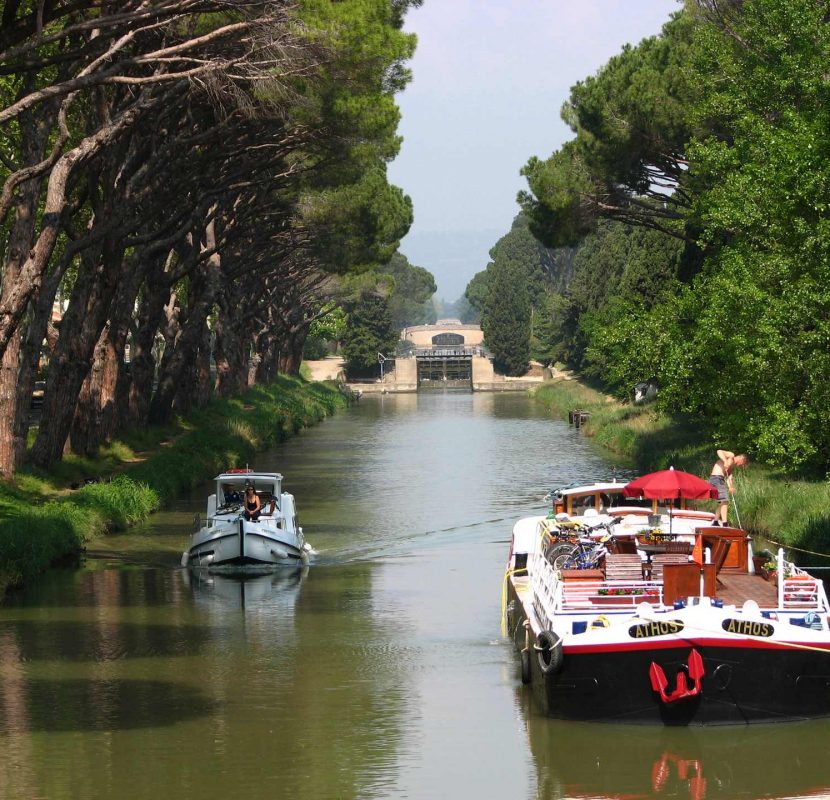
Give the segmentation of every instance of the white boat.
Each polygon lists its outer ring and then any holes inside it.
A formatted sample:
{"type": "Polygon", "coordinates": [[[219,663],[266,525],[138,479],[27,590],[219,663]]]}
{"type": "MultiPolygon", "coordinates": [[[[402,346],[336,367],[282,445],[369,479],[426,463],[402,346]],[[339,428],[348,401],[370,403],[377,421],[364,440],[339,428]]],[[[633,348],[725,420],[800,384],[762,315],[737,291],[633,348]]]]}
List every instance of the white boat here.
{"type": "Polygon", "coordinates": [[[616,484],[598,484],[568,489],[553,496],[560,506],[547,515],[522,518],[514,524],[505,580],[505,618],[507,631],[521,653],[521,676],[546,714],[563,719],[682,725],[744,724],[830,716],[830,607],[823,583],[787,560],[782,549],[767,563],[777,574],[770,580],[755,572],[750,535],[738,528],[713,526],[711,516],[689,509],[675,521],[682,525],[673,538],[691,538],[684,552],[670,551],[671,559],[656,554],[674,541],[660,540],[645,551],[630,538],[633,528],[665,520],[661,509],[621,508],[611,495],[617,495],[616,484]],[[551,545],[557,532],[566,537],[573,524],[583,531],[599,520],[609,527],[615,542],[628,540],[628,551],[609,548],[601,563],[586,569],[558,569],[551,562],[551,545]]]}
{"type": "Polygon", "coordinates": [[[182,566],[229,572],[256,572],[285,567],[300,567],[308,563],[312,550],[304,538],[302,529],[298,524],[294,496],[282,491],[282,475],[278,473],[259,472],[249,469],[231,469],[215,477],[215,492],[208,497],[206,520],[197,522],[190,546],[182,555],[182,566]],[[260,501],[260,514],[252,516],[246,513],[244,498],[246,489],[251,485],[260,501]]]}

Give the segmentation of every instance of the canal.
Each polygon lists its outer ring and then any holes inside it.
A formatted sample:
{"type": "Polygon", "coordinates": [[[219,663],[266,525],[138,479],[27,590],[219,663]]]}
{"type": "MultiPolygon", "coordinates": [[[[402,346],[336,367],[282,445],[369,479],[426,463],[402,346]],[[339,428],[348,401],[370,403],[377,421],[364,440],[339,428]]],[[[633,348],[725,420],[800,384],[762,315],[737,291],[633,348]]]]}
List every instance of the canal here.
{"type": "Polygon", "coordinates": [[[261,456],[255,467],[280,471],[295,495],[306,536],[319,553],[306,572],[241,581],[191,575],[177,566],[195,513],[204,511],[208,483],[134,531],[92,544],[81,570],[56,571],[0,608],[0,798],[76,798],[524,798],[740,798],[827,796],[830,722],[693,731],[560,723],[539,716],[519,681],[516,655],[500,635],[500,589],[509,533],[514,518],[541,510],[547,488],[609,476],[612,466],[581,434],[550,418],[523,394],[415,394],[364,398],[354,407],[261,456]]]}

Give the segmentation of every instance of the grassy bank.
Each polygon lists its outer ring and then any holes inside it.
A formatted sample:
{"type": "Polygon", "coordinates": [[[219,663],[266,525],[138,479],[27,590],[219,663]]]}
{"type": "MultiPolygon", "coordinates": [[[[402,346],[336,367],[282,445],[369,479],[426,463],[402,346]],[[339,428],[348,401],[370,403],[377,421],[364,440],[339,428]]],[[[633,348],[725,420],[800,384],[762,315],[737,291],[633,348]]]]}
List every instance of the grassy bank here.
{"type": "MultiPolygon", "coordinates": [[[[671,416],[655,410],[653,406],[637,406],[619,403],[575,380],[557,380],[541,385],[534,393],[535,399],[556,415],[566,419],[569,411],[578,409],[590,412],[590,417],[583,427],[584,433],[621,458],[640,473],[673,467],[706,477],[709,473],[718,447],[730,449],[729,443],[715,444],[703,426],[683,416],[671,416]]],[[[736,502],[743,526],[765,539],[814,554],[830,554],[830,482],[809,481],[786,475],[757,464],[750,464],[747,468],[736,472],[736,502]]],[[[815,555],[805,555],[799,560],[826,567],[830,562],[815,555]]],[[[729,511],[734,522],[734,506],[729,511]]]]}
{"type": "Polygon", "coordinates": [[[214,401],[205,409],[171,425],[126,432],[119,441],[107,445],[94,460],[69,455],[48,474],[22,470],[14,483],[0,482],[0,596],[11,586],[24,583],[61,559],[76,557],[87,540],[110,530],[121,530],[148,516],[169,498],[223,470],[254,461],[254,455],[331,414],[348,402],[335,386],[282,377],[272,385],[253,388],[240,398],[214,401]]]}

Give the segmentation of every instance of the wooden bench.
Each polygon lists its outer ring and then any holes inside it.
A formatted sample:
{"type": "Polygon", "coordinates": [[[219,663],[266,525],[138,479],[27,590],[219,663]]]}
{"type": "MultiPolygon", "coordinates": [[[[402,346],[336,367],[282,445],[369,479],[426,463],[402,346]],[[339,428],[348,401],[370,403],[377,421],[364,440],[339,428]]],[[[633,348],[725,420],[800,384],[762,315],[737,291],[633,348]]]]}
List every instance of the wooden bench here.
{"type": "Polygon", "coordinates": [[[637,554],[631,554],[623,553],[617,554],[609,553],[605,559],[605,576],[607,580],[615,580],[636,582],[643,580],[643,563],[641,557],[637,554]]]}
{"type": "Polygon", "coordinates": [[[656,581],[663,581],[663,569],[666,564],[679,564],[681,565],[690,563],[689,556],[682,553],[660,553],[653,556],[650,565],[650,579],[656,581]]]}

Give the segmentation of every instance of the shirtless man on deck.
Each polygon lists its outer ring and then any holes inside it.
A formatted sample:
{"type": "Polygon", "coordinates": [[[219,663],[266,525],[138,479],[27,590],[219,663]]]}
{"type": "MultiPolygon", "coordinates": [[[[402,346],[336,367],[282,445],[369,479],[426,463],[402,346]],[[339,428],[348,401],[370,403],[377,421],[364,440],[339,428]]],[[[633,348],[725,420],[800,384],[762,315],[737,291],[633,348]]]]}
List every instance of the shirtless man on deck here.
{"type": "Polygon", "coordinates": [[[709,479],[709,483],[717,489],[719,502],[718,517],[721,525],[728,525],[728,515],[729,495],[734,494],[733,471],[735,467],[744,467],[748,462],[748,457],[743,454],[737,455],[729,451],[717,449],[718,461],[713,465],[709,479]]]}

